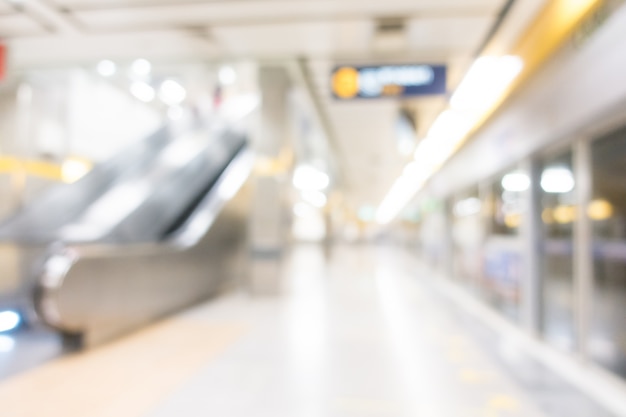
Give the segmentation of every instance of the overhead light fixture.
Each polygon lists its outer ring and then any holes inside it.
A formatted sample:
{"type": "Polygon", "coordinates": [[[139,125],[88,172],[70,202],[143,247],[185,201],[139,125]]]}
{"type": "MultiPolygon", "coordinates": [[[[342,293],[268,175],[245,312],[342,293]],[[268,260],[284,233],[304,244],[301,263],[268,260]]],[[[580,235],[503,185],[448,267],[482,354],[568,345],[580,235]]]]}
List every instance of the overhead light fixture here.
{"type": "Polygon", "coordinates": [[[169,79],[163,82],[160,87],[159,92],[159,97],[165,104],[172,105],[176,105],[182,103],[186,97],[187,93],[184,87],[179,83],[173,80],[169,79]]]}
{"type": "Polygon", "coordinates": [[[152,68],[151,64],[148,60],[140,58],[141,59],[137,59],[132,63],[131,68],[134,74],[141,76],[146,76],[150,74],[152,68]]]}
{"type": "Polygon", "coordinates": [[[101,60],[97,65],[97,71],[101,76],[106,77],[110,77],[116,74],[117,68],[116,64],[113,61],[109,60],[101,60]]]}
{"type": "Polygon", "coordinates": [[[477,117],[473,114],[452,110],[446,110],[440,114],[430,128],[427,135],[429,138],[440,139],[449,139],[452,141],[457,141],[463,138],[471,129],[477,121],[477,117]]]}
{"type": "Polygon", "coordinates": [[[401,175],[400,177],[396,180],[376,211],[376,222],[382,225],[389,223],[393,220],[413,197],[416,192],[423,185],[423,180],[413,180],[401,175]]]}
{"type": "Polygon", "coordinates": [[[325,173],[309,165],[301,165],[295,169],[292,181],[295,188],[303,191],[312,190],[320,191],[327,188],[330,182],[329,176],[325,173]]]}
{"type": "Polygon", "coordinates": [[[135,82],[131,84],[130,91],[133,96],[140,100],[144,102],[150,102],[154,99],[155,95],[155,91],[153,87],[148,84],[144,82],[135,82]]]}
{"type": "MultiPolygon", "coordinates": [[[[376,221],[381,224],[386,224],[395,218],[421,187],[430,175],[454,153],[457,148],[476,125],[487,110],[497,102],[510,84],[520,72],[523,67],[523,61],[518,57],[513,56],[493,57],[479,57],[474,63],[451,98],[450,108],[442,112],[435,120],[428,131],[426,138],[419,143],[414,155],[415,161],[406,167],[402,176],[396,180],[377,210],[376,221]]],[[[519,183],[514,185],[520,187],[519,183]]]]}
{"type": "Polygon", "coordinates": [[[575,186],[575,180],[572,171],[566,167],[549,167],[543,171],[540,184],[543,190],[548,193],[566,193],[572,191],[575,186]]]}
{"type": "Polygon", "coordinates": [[[523,67],[523,62],[521,58],[516,56],[507,55],[505,56],[483,56],[476,59],[459,85],[452,96],[450,102],[451,107],[456,110],[472,111],[481,113],[488,110],[494,105],[521,71],[523,67]]]}
{"type": "Polygon", "coordinates": [[[0,312],[0,332],[5,332],[10,331],[16,329],[19,325],[21,321],[20,315],[14,311],[8,310],[0,312]]]}
{"type": "Polygon", "coordinates": [[[531,183],[530,179],[528,175],[522,172],[512,172],[507,174],[501,179],[501,184],[504,190],[514,192],[521,192],[525,191],[529,188],[531,183]]]}

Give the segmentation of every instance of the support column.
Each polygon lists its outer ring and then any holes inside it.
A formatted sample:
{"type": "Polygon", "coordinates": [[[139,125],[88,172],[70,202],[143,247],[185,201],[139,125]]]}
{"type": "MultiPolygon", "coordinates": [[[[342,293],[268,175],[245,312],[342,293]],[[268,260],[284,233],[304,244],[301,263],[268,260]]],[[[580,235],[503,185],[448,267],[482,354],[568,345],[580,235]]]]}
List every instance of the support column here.
{"type": "Polygon", "coordinates": [[[535,159],[528,159],[522,165],[522,170],[530,177],[530,187],[526,192],[524,211],[525,215],[521,232],[521,237],[523,244],[524,267],[522,288],[521,323],[525,330],[534,336],[539,336],[541,331],[542,303],[542,276],[541,267],[542,257],[541,253],[543,244],[542,233],[540,176],[541,176],[541,164],[535,159]]]}
{"type": "Polygon", "coordinates": [[[280,269],[285,248],[287,227],[286,217],[285,197],[288,181],[285,174],[273,169],[277,164],[281,150],[288,144],[289,118],[287,99],[290,85],[287,71],[281,67],[261,67],[259,71],[259,82],[262,98],[259,128],[253,140],[252,146],[260,162],[269,168],[255,175],[252,182],[252,200],[249,233],[250,257],[250,285],[252,293],[261,294],[277,293],[280,289],[280,269]]]}

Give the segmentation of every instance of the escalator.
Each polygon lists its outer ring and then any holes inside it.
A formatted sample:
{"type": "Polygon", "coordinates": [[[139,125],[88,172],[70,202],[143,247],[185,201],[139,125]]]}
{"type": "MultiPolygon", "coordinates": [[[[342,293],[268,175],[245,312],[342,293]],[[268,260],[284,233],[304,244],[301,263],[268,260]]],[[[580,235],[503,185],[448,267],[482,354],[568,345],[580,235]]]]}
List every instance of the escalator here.
{"type": "Polygon", "coordinates": [[[21,311],[32,322],[41,322],[88,346],[111,338],[207,298],[220,289],[227,280],[235,275],[245,240],[246,212],[241,189],[251,171],[252,157],[244,134],[214,124],[208,125],[195,121],[185,125],[167,126],[125,150],[110,160],[96,167],[80,181],[53,189],[0,225],[1,251],[9,251],[13,259],[2,273],[17,275],[12,279],[19,282],[16,291],[0,300],[0,306],[21,311]]]}

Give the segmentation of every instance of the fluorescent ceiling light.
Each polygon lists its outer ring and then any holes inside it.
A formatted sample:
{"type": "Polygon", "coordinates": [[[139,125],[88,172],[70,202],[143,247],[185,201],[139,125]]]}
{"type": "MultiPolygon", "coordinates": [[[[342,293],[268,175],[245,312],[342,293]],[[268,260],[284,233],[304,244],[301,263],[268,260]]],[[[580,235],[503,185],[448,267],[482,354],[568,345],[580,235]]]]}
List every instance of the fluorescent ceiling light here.
{"type": "Polygon", "coordinates": [[[148,60],[144,59],[136,59],[132,64],[131,68],[132,68],[133,73],[140,76],[145,76],[151,73],[151,64],[148,60]]]}
{"type": "Polygon", "coordinates": [[[527,190],[530,186],[530,179],[528,175],[524,173],[520,172],[513,172],[505,175],[502,179],[501,184],[504,190],[514,192],[521,192],[527,190]]]}
{"type": "Polygon", "coordinates": [[[135,82],[131,84],[130,91],[133,96],[140,100],[144,102],[150,102],[154,99],[155,95],[155,91],[153,87],[152,87],[146,83],[142,82],[135,82]]]}
{"type": "Polygon", "coordinates": [[[159,92],[159,97],[165,104],[172,105],[176,105],[182,103],[186,97],[187,93],[185,89],[182,85],[177,82],[173,80],[165,80],[161,85],[159,92]]]}
{"type": "Polygon", "coordinates": [[[566,193],[572,191],[575,185],[575,180],[572,171],[566,167],[551,167],[544,170],[541,177],[541,186],[544,191],[548,193],[566,193]]]}
{"type": "Polygon", "coordinates": [[[451,110],[446,110],[440,114],[430,128],[427,136],[436,139],[444,139],[448,138],[452,140],[460,140],[468,133],[477,121],[477,118],[474,114],[451,110]]]}
{"type": "Polygon", "coordinates": [[[308,165],[301,165],[295,169],[293,177],[293,184],[297,189],[305,191],[308,190],[315,190],[320,191],[328,187],[330,180],[329,176],[325,173],[320,171],[313,167],[308,165]]]}
{"type": "Polygon", "coordinates": [[[483,56],[476,59],[455,91],[450,102],[452,108],[458,110],[466,110],[480,112],[487,111],[502,95],[506,89],[522,70],[523,66],[523,62],[521,58],[516,56],[483,56]]]}
{"type": "Polygon", "coordinates": [[[396,180],[378,208],[376,215],[376,222],[382,225],[386,224],[393,220],[408,203],[423,184],[423,180],[413,180],[401,175],[400,177],[396,180]]]}
{"type": "Polygon", "coordinates": [[[97,71],[101,76],[108,77],[112,76],[116,73],[117,67],[116,69],[116,65],[113,61],[109,60],[101,60],[97,65],[97,71]]]}
{"type": "Polygon", "coordinates": [[[0,332],[4,332],[12,330],[18,327],[21,321],[20,315],[14,311],[7,310],[9,311],[4,311],[0,312],[0,332]]]}

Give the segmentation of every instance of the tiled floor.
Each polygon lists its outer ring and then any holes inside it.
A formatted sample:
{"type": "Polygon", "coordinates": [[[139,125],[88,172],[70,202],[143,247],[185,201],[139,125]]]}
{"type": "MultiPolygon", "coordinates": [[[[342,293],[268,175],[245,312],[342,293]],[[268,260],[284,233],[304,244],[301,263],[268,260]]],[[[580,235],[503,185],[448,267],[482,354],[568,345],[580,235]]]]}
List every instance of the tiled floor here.
{"type": "Polygon", "coordinates": [[[63,358],[5,381],[0,387],[0,406],[10,416],[127,417],[299,417],[402,416],[455,417],[604,417],[610,415],[542,367],[527,359],[510,362],[496,346],[497,336],[481,326],[433,289],[425,269],[400,250],[362,246],[338,247],[329,253],[314,245],[295,247],[284,264],[282,276],[275,284],[279,290],[259,293],[243,290],[211,302],[121,340],[92,351],[63,358]]]}

